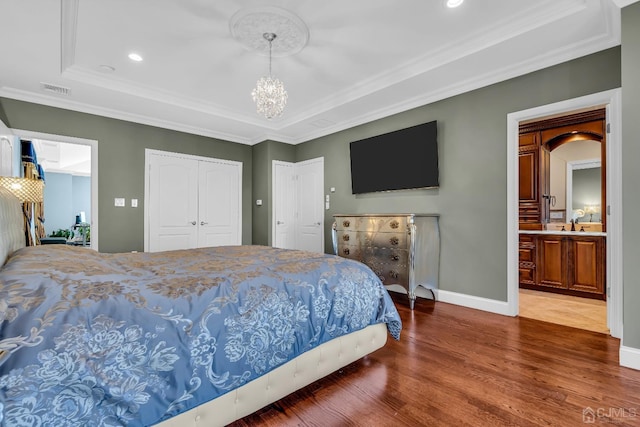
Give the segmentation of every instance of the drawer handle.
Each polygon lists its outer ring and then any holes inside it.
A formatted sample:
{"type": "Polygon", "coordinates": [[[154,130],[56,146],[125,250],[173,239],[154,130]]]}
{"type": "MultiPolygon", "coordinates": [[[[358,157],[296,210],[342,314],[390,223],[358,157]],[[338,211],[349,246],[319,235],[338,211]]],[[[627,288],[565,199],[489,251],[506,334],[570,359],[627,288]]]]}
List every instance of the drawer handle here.
{"type": "Polygon", "coordinates": [[[389,273],[390,277],[395,278],[393,279],[397,279],[399,277],[399,273],[393,270],[392,269],[389,273]]]}
{"type": "Polygon", "coordinates": [[[349,255],[350,253],[350,252],[349,248],[345,248],[344,247],[343,252],[345,255],[349,255]]]}
{"type": "Polygon", "coordinates": [[[348,235],[343,235],[343,239],[344,241],[348,241],[350,240],[350,236],[348,235]]]}
{"type": "Polygon", "coordinates": [[[399,258],[401,258],[397,255],[392,255],[391,258],[392,261],[399,261],[399,258]]]}
{"type": "Polygon", "coordinates": [[[350,221],[346,220],[344,221],[343,222],[343,226],[345,227],[349,227],[350,225],[350,221]]]}
{"type": "Polygon", "coordinates": [[[399,239],[397,237],[394,237],[390,238],[390,243],[393,245],[398,245],[399,243],[399,239]]]}
{"type": "Polygon", "coordinates": [[[393,229],[397,229],[399,226],[399,222],[395,220],[394,220],[390,222],[390,227],[393,229]]]}

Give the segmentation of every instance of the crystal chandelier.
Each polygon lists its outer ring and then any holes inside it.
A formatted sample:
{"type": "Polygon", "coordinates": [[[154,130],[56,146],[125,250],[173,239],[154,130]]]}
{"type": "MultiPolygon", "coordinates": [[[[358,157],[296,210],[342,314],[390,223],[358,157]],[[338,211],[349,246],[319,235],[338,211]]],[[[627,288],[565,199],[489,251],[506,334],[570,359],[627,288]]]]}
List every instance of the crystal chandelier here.
{"type": "Polygon", "coordinates": [[[272,33],[264,33],[263,36],[269,43],[269,76],[260,78],[257,82],[256,88],[254,88],[251,94],[253,99],[256,104],[257,112],[269,119],[280,116],[283,112],[287,101],[288,96],[283,84],[279,79],[272,77],[271,72],[271,61],[272,41],[276,38],[276,34],[272,33]]]}

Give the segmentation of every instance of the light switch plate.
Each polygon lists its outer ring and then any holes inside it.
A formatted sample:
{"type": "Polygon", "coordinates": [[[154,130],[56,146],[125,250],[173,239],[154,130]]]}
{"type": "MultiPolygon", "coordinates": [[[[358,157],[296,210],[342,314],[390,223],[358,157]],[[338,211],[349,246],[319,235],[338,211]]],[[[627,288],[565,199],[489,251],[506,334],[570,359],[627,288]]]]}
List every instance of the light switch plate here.
{"type": "Polygon", "coordinates": [[[138,199],[131,199],[131,207],[138,207],[138,199]]]}
{"type": "Polygon", "coordinates": [[[115,198],[114,201],[114,206],[119,207],[124,207],[125,205],[125,199],[123,198],[115,198]]]}

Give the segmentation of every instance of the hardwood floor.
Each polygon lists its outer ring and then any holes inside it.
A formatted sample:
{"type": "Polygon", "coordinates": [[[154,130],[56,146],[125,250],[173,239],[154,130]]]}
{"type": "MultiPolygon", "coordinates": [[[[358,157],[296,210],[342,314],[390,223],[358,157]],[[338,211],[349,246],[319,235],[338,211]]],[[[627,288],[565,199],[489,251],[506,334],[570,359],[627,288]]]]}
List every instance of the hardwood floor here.
{"type": "Polygon", "coordinates": [[[236,426],[554,426],[581,426],[594,414],[596,423],[620,426],[640,426],[640,372],[618,366],[619,340],[602,334],[520,317],[513,318],[422,299],[417,300],[415,311],[409,310],[405,295],[392,293],[403,321],[403,332],[399,342],[389,338],[386,347],[231,425],[236,426]]]}
{"type": "Polygon", "coordinates": [[[538,291],[526,289],[519,289],[519,316],[524,317],[602,333],[609,334],[609,329],[607,325],[607,305],[606,301],[538,291]]]}

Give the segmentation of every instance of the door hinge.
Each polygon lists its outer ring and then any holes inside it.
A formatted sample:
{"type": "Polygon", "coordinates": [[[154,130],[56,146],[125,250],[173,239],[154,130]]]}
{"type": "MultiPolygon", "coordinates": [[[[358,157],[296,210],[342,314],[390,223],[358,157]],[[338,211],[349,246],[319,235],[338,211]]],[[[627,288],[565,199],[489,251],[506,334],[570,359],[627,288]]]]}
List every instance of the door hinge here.
{"type": "Polygon", "coordinates": [[[606,128],[606,133],[609,133],[607,134],[611,133],[611,124],[609,123],[607,123],[606,128]]]}

